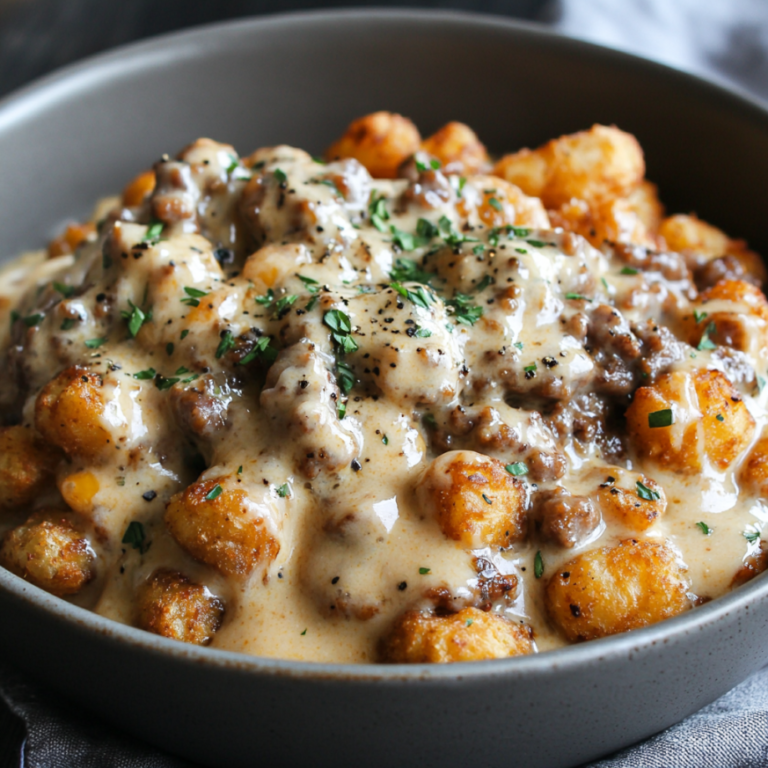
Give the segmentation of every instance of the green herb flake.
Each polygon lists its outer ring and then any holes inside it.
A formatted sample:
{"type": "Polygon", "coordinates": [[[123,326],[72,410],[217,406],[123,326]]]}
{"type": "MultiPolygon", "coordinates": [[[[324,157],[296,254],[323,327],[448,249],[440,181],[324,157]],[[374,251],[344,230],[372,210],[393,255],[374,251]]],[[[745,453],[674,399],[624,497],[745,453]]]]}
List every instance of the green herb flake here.
{"type": "Polygon", "coordinates": [[[407,233],[393,225],[391,225],[389,229],[392,236],[392,242],[404,251],[411,251],[423,246],[428,245],[430,239],[416,235],[407,233]]]}
{"type": "Polygon", "coordinates": [[[259,296],[255,297],[255,302],[263,306],[267,306],[271,304],[274,300],[274,292],[270,287],[264,296],[259,296]]]}
{"type": "Polygon", "coordinates": [[[387,446],[389,442],[388,436],[385,434],[384,433],[381,440],[384,445],[387,446]]]}
{"type": "Polygon", "coordinates": [[[187,329],[183,330],[182,329],[180,336],[180,340],[184,340],[188,335],[189,334],[189,330],[187,329]]]}
{"type": "Polygon", "coordinates": [[[518,341],[513,344],[517,349],[522,350],[523,350],[524,346],[524,343],[520,341],[518,341]]]}
{"type": "Polygon", "coordinates": [[[436,276],[432,273],[424,272],[413,260],[403,257],[395,260],[395,265],[390,274],[391,278],[397,282],[416,282],[430,285],[430,281],[436,276]]]}
{"type": "Polygon", "coordinates": [[[164,391],[169,389],[179,382],[181,380],[177,377],[166,378],[159,374],[157,374],[155,378],[155,385],[160,391],[164,391]]]}
{"type": "Polygon", "coordinates": [[[356,380],[354,372],[350,366],[341,361],[337,360],[336,363],[336,377],[338,385],[344,395],[348,395],[352,388],[354,387],[356,380]]]}
{"type": "Polygon", "coordinates": [[[242,474],[243,470],[243,465],[240,465],[237,470],[237,474],[240,475],[242,474]]]}
{"type": "Polygon", "coordinates": [[[701,312],[697,310],[693,310],[693,315],[694,319],[697,324],[699,323],[708,316],[708,312],[701,312]]]}
{"type": "Polygon", "coordinates": [[[307,633],[307,628],[305,628],[301,633],[300,632],[301,636],[305,636],[307,633]]]}
{"type": "Polygon", "coordinates": [[[542,556],[540,550],[537,550],[534,560],[534,575],[536,579],[540,579],[544,573],[544,564],[542,556]]]}
{"type": "Polygon", "coordinates": [[[668,427],[674,424],[674,417],[671,409],[664,409],[648,414],[648,423],[650,428],[659,428],[668,427]]]}
{"type": "Polygon", "coordinates": [[[725,418],[724,417],[721,413],[719,413],[716,415],[716,419],[720,422],[724,422],[725,418]]]}
{"type": "Polygon", "coordinates": [[[503,211],[503,206],[496,197],[491,197],[488,201],[489,205],[499,212],[503,211]]]}
{"type": "Polygon", "coordinates": [[[528,469],[527,465],[523,462],[516,462],[505,466],[506,471],[515,476],[523,476],[528,474],[528,469]]]}
{"type": "Polygon", "coordinates": [[[296,276],[302,281],[302,282],[309,293],[314,294],[319,291],[319,285],[318,281],[312,278],[300,274],[296,276]]]}
{"type": "Polygon", "coordinates": [[[287,183],[287,175],[280,169],[278,168],[274,170],[273,174],[276,180],[281,184],[287,183]]]}
{"type": "Polygon", "coordinates": [[[641,481],[637,481],[636,484],[638,498],[639,497],[644,500],[649,501],[660,500],[660,494],[644,485],[641,481]]]}
{"type": "Polygon", "coordinates": [[[437,423],[436,419],[434,415],[430,413],[427,413],[422,416],[422,421],[425,426],[430,429],[437,429],[437,423]]]}
{"type": "Polygon", "coordinates": [[[540,248],[548,246],[547,245],[547,243],[543,241],[531,239],[529,239],[525,241],[530,245],[534,247],[540,248]]]}
{"type": "Polygon", "coordinates": [[[572,293],[570,292],[565,294],[565,298],[568,300],[581,300],[586,301],[591,303],[593,300],[585,296],[577,293],[572,293]]]}
{"type": "Polygon", "coordinates": [[[629,275],[629,276],[638,274],[638,270],[627,266],[624,266],[620,272],[621,275],[629,275]]]}
{"type": "Polygon", "coordinates": [[[217,483],[205,497],[204,497],[206,501],[212,501],[219,497],[223,490],[220,484],[217,483]]]}
{"type": "Polygon", "coordinates": [[[216,359],[219,359],[232,349],[234,348],[235,340],[231,331],[227,330],[222,336],[219,344],[216,350],[215,355],[216,359]]]}
{"type": "Polygon", "coordinates": [[[208,295],[209,293],[193,287],[184,286],[183,290],[187,296],[179,300],[182,302],[191,307],[197,307],[200,303],[199,299],[208,295]]]}
{"type": "Polygon", "coordinates": [[[276,489],[277,495],[281,498],[286,498],[291,495],[291,491],[290,487],[288,483],[284,483],[276,489]]]}
{"type": "Polygon", "coordinates": [[[710,336],[716,332],[716,326],[714,322],[710,322],[705,330],[697,347],[698,351],[711,350],[715,350],[718,346],[711,340],[710,336]]]}
{"type": "Polygon", "coordinates": [[[701,530],[703,534],[708,536],[712,534],[714,529],[709,526],[703,521],[700,521],[694,524],[701,530]]]}
{"type": "Polygon", "coordinates": [[[347,406],[345,402],[339,401],[337,405],[337,416],[339,420],[343,420],[346,414],[347,406]]]}
{"type": "Polygon", "coordinates": [[[439,235],[439,230],[436,226],[426,219],[422,218],[419,218],[417,224],[417,234],[419,237],[427,240],[431,240],[439,235]]]}
{"type": "Polygon", "coordinates": [[[457,292],[452,299],[446,301],[446,307],[451,311],[456,322],[466,325],[472,326],[483,316],[483,309],[474,304],[471,297],[461,293],[457,292]]]}
{"type": "Polygon", "coordinates": [[[469,627],[470,626],[473,624],[474,620],[470,618],[465,621],[465,626],[469,627]]]}
{"type": "Polygon", "coordinates": [[[52,284],[55,290],[59,293],[65,298],[69,298],[73,295],[75,291],[75,287],[64,284],[60,282],[54,281],[52,284]]]}
{"type": "Polygon", "coordinates": [[[420,567],[418,572],[422,575],[426,575],[430,573],[432,569],[424,567],[420,567]]]}
{"type": "Polygon", "coordinates": [[[156,372],[154,368],[149,368],[144,370],[137,372],[133,374],[133,378],[140,380],[150,380],[155,378],[156,372]]]}
{"type": "Polygon", "coordinates": [[[274,303],[274,316],[278,319],[282,319],[288,312],[293,304],[298,299],[298,295],[291,294],[282,297],[274,303]]]}
{"type": "Polygon", "coordinates": [[[173,355],[174,354],[175,346],[173,342],[168,342],[166,345],[166,352],[169,357],[173,355]]]}
{"type": "Polygon", "coordinates": [[[268,337],[262,337],[257,340],[255,346],[236,364],[242,366],[248,364],[260,357],[269,362],[273,362],[277,355],[277,350],[271,347],[271,339],[268,337]]]}
{"type": "Polygon", "coordinates": [[[493,501],[484,493],[481,494],[483,499],[487,504],[492,505],[493,503],[493,501]]]}
{"type": "Polygon", "coordinates": [[[153,221],[149,226],[143,239],[142,242],[146,242],[154,244],[159,240],[164,228],[163,222],[159,221],[153,221]]]}
{"type": "Polygon", "coordinates": [[[413,291],[406,288],[399,282],[393,282],[388,286],[415,305],[424,309],[430,309],[430,303],[434,300],[424,287],[420,286],[413,291]]]}
{"type": "Polygon", "coordinates": [[[390,217],[389,213],[386,208],[386,198],[383,196],[378,197],[375,189],[371,194],[368,209],[371,222],[377,230],[383,233],[387,233],[388,229],[385,223],[390,217]]]}
{"type": "Polygon", "coordinates": [[[44,319],[44,314],[36,313],[23,318],[24,325],[29,328],[36,326],[44,319]]]}
{"type": "Polygon", "coordinates": [[[63,320],[63,321],[60,327],[61,330],[66,331],[70,330],[75,325],[77,321],[71,318],[67,318],[63,320]]]}
{"type": "Polygon", "coordinates": [[[750,544],[754,544],[756,542],[760,539],[760,531],[754,531],[748,530],[741,533],[744,537],[750,544]]]}
{"type": "Polygon", "coordinates": [[[515,250],[517,253],[522,254],[527,254],[528,252],[526,249],[518,247],[516,247],[515,250]]]}
{"type": "Polygon", "coordinates": [[[140,554],[144,554],[148,548],[144,528],[142,523],[135,521],[130,522],[122,539],[122,543],[129,545],[139,550],[140,554]]]}
{"type": "Polygon", "coordinates": [[[97,338],[87,340],[84,342],[87,347],[93,349],[97,348],[103,345],[107,340],[106,336],[105,337],[97,338]]]}
{"type": "Polygon", "coordinates": [[[121,313],[122,317],[128,321],[128,329],[132,338],[136,337],[143,324],[147,321],[147,314],[132,302],[129,300],[130,311],[125,310],[121,313]]]}
{"type": "Polygon", "coordinates": [[[528,373],[535,372],[537,369],[537,365],[535,362],[531,364],[524,367],[524,372],[528,373]]]}
{"type": "Polygon", "coordinates": [[[413,335],[418,338],[427,338],[432,336],[431,330],[418,326],[417,326],[413,335]]]}

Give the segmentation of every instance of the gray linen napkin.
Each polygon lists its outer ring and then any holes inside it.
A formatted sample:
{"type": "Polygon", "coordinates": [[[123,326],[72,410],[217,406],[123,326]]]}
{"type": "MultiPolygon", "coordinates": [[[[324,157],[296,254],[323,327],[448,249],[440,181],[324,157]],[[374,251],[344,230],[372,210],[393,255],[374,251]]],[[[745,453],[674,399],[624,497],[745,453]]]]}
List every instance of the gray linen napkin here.
{"type": "MultiPolygon", "coordinates": [[[[768,100],[768,0],[554,0],[547,8],[542,18],[565,33],[638,53],[705,76],[740,86],[768,100]]],[[[768,764],[768,666],[709,706],[679,724],[641,743],[583,768],[765,768],[768,764]]],[[[23,768],[193,768],[189,763],[165,755],[98,722],[78,709],[29,682],[10,669],[0,666],[0,698],[26,723],[27,735],[23,752],[23,768]]],[[[504,2],[494,3],[494,10],[504,13],[504,2]]]]}

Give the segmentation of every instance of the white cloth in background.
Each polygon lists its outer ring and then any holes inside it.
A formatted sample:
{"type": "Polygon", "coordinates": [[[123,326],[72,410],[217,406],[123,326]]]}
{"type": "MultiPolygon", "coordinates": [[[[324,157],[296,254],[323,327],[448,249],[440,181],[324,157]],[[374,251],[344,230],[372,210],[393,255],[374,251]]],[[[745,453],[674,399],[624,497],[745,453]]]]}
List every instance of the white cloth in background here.
{"type": "Polygon", "coordinates": [[[545,17],[558,31],[590,41],[629,51],[693,73],[743,88],[768,101],[768,0],[555,0],[546,10],[545,17]]]}

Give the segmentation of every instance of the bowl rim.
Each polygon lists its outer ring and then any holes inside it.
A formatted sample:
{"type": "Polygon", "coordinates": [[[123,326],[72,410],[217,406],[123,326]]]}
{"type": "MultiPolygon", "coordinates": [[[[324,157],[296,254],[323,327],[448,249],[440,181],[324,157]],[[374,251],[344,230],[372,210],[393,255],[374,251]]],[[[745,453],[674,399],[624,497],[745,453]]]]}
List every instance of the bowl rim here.
{"type": "MultiPolygon", "coordinates": [[[[112,620],[54,596],[0,567],[0,590],[50,618],[67,624],[72,629],[98,635],[105,641],[188,665],[204,665],[257,676],[288,677],[319,683],[335,680],[361,684],[430,683],[441,684],[503,676],[519,679],[586,666],[636,654],[673,641],[681,641],[688,634],[747,611],[751,605],[768,597],[768,578],[761,576],[730,592],[690,611],[647,627],[587,642],[530,655],[483,661],[442,664],[363,664],[319,662],[254,656],[245,653],[184,644],[112,620]]],[[[768,103],[730,83],[719,83],[631,53],[561,34],[538,23],[464,11],[377,8],[298,11],[242,18],[201,25],[152,37],[85,58],[42,77],[0,99],[0,133],[95,82],[102,82],[117,74],[122,78],[182,55],[198,58],[225,45],[228,39],[245,37],[252,31],[301,25],[369,23],[373,21],[426,25],[431,29],[451,27],[474,32],[505,32],[554,46],[576,55],[587,53],[590,57],[674,79],[678,84],[724,104],[768,128],[768,103]]]]}

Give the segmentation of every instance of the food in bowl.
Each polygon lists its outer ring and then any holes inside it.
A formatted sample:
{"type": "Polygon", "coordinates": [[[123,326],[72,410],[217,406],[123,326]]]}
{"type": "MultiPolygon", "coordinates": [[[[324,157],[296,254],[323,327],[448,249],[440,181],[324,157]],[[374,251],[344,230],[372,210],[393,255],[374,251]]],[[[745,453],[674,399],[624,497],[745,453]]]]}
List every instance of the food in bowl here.
{"type": "Polygon", "coordinates": [[[451,662],[528,654],[638,628],[674,616],[743,583],[768,565],[761,534],[768,491],[768,437],[764,437],[768,305],[761,289],[766,277],[762,261],[747,246],[692,215],[665,216],[636,139],[616,128],[601,126],[493,160],[470,127],[452,122],[426,140],[406,117],[382,112],[356,120],[321,160],[288,146],[263,148],[242,159],[231,146],[202,138],[135,178],[120,197],[100,202],[91,222],[70,225],[45,253],[25,255],[3,273],[7,383],[1,393],[5,427],[0,432],[0,500],[4,530],[0,563],[37,586],[106,616],[176,640],[265,656],[335,662],[451,662]]]}

